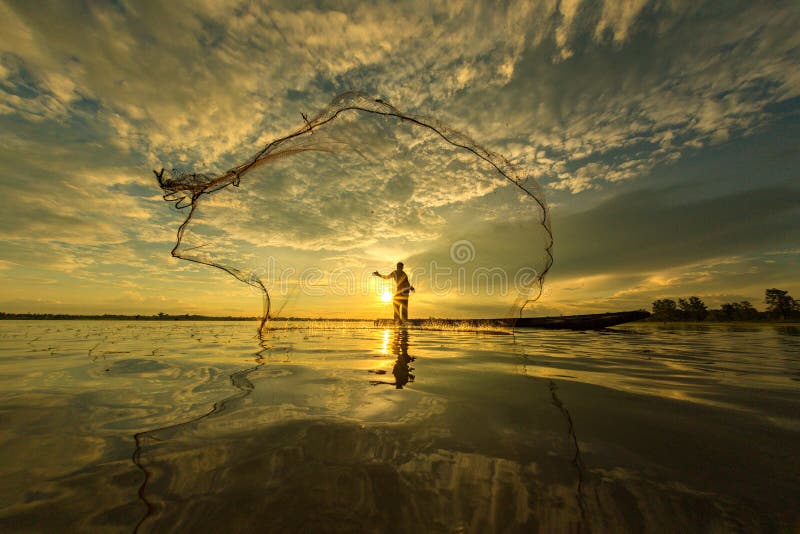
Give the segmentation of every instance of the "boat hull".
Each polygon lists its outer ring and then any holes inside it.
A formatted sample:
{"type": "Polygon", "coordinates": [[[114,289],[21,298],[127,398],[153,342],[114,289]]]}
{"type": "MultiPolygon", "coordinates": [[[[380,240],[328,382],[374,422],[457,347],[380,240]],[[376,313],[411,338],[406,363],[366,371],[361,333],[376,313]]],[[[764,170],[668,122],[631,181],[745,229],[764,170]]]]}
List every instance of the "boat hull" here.
{"type": "MultiPolygon", "coordinates": [[[[649,312],[641,310],[635,311],[566,316],[526,318],[464,319],[410,319],[404,324],[416,326],[464,327],[503,327],[582,330],[596,330],[643,319],[650,316],[649,312]]],[[[390,326],[395,324],[393,320],[387,319],[380,319],[375,321],[376,326],[390,326]]]]}

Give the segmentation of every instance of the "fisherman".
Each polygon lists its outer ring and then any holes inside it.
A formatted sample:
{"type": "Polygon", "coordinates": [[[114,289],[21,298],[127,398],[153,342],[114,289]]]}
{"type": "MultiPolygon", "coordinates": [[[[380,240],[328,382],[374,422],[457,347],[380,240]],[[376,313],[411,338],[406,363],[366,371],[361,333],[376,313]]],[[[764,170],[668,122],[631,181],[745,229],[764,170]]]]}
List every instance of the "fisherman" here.
{"type": "Polygon", "coordinates": [[[391,279],[395,281],[395,290],[393,298],[394,321],[405,323],[408,319],[408,310],[409,292],[415,290],[410,283],[407,274],[403,271],[404,265],[402,262],[398,262],[395,270],[387,275],[381,275],[377,270],[372,274],[387,280],[391,279]]]}

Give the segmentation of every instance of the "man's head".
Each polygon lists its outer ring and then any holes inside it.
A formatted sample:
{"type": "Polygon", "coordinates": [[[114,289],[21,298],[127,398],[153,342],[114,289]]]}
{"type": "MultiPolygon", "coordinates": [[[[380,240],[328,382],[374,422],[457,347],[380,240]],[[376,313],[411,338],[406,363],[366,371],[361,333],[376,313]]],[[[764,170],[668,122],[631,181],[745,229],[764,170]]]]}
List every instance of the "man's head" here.
{"type": "Polygon", "coordinates": [[[405,265],[401,262],[398,262],[396,267],[398,268],[396,269],[402,271],[404,266],[405,265]]]}

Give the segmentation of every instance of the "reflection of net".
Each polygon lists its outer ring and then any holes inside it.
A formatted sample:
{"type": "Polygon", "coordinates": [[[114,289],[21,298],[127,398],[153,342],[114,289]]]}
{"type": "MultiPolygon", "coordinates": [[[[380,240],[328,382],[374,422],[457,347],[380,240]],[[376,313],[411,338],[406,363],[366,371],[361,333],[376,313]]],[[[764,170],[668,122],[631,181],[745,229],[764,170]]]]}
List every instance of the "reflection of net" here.
{"type": "MultiPolygon", "coordinates": [[[[228,261],[221,261],[192,247],[182,246],[185,230],[195,214],[201,197],[231,186],[239,186],[241,179],[253,170],[282,158],[308,152],[333,152],[348,143],[334,142],[314,132],[323,132],[335,122],[347,121],[343,112],[349,111],[397,120],[397,128],[402,123],[436,135],[452,147],[489,165],[500,176],[518,188],[524,195],[533,200],[538,211],[538,222],[545,235],[543,246],[543,264],[520,290],[515,307],[521,312],[525,305],[540,298],[544,278],[552,263],[552,248],[553,242],[548,211],[541,187],[521,169],[514,166],[503,156],[483,148],[467,136],[449,128],[434,119],[406,114],[385,102],[371,99],[360,93],[348,92],[336,97],[327,108],[314,118],[303,117],[304,125],[294,132],[271,142],[247,161],[223,173],[215,175],[175,170],[155,172],[166,200],[175,202],[178,209],[190,208],[188,215],[177,231],[177,242],[171,253],[174,257],[218,268],[260,291],[263,296],[264,309],[262,326],[270,316],[270,294],[259,277],[230,265],[228,261]]],[[[359,147],[348,144],[348,149],[360,154],[359,147]]]]}

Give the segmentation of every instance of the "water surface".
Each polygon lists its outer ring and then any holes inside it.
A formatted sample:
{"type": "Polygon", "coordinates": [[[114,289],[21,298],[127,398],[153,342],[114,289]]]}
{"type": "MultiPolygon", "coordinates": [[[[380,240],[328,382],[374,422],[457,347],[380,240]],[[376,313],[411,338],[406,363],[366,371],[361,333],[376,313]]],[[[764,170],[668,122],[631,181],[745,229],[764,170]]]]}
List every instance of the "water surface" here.
{"type": "Polygon", "coordinates": [[[1,321],[0,326],[0,466],[0,531],[130,531],[426,532],[713,531],[784,532],[800,531],[800,332],[796,327],[699,325],[669,327],[639,322],[599,332],[418,330],[345,323],[282,323],[260,342],[254,323],[66,321],[1,321]]]}

